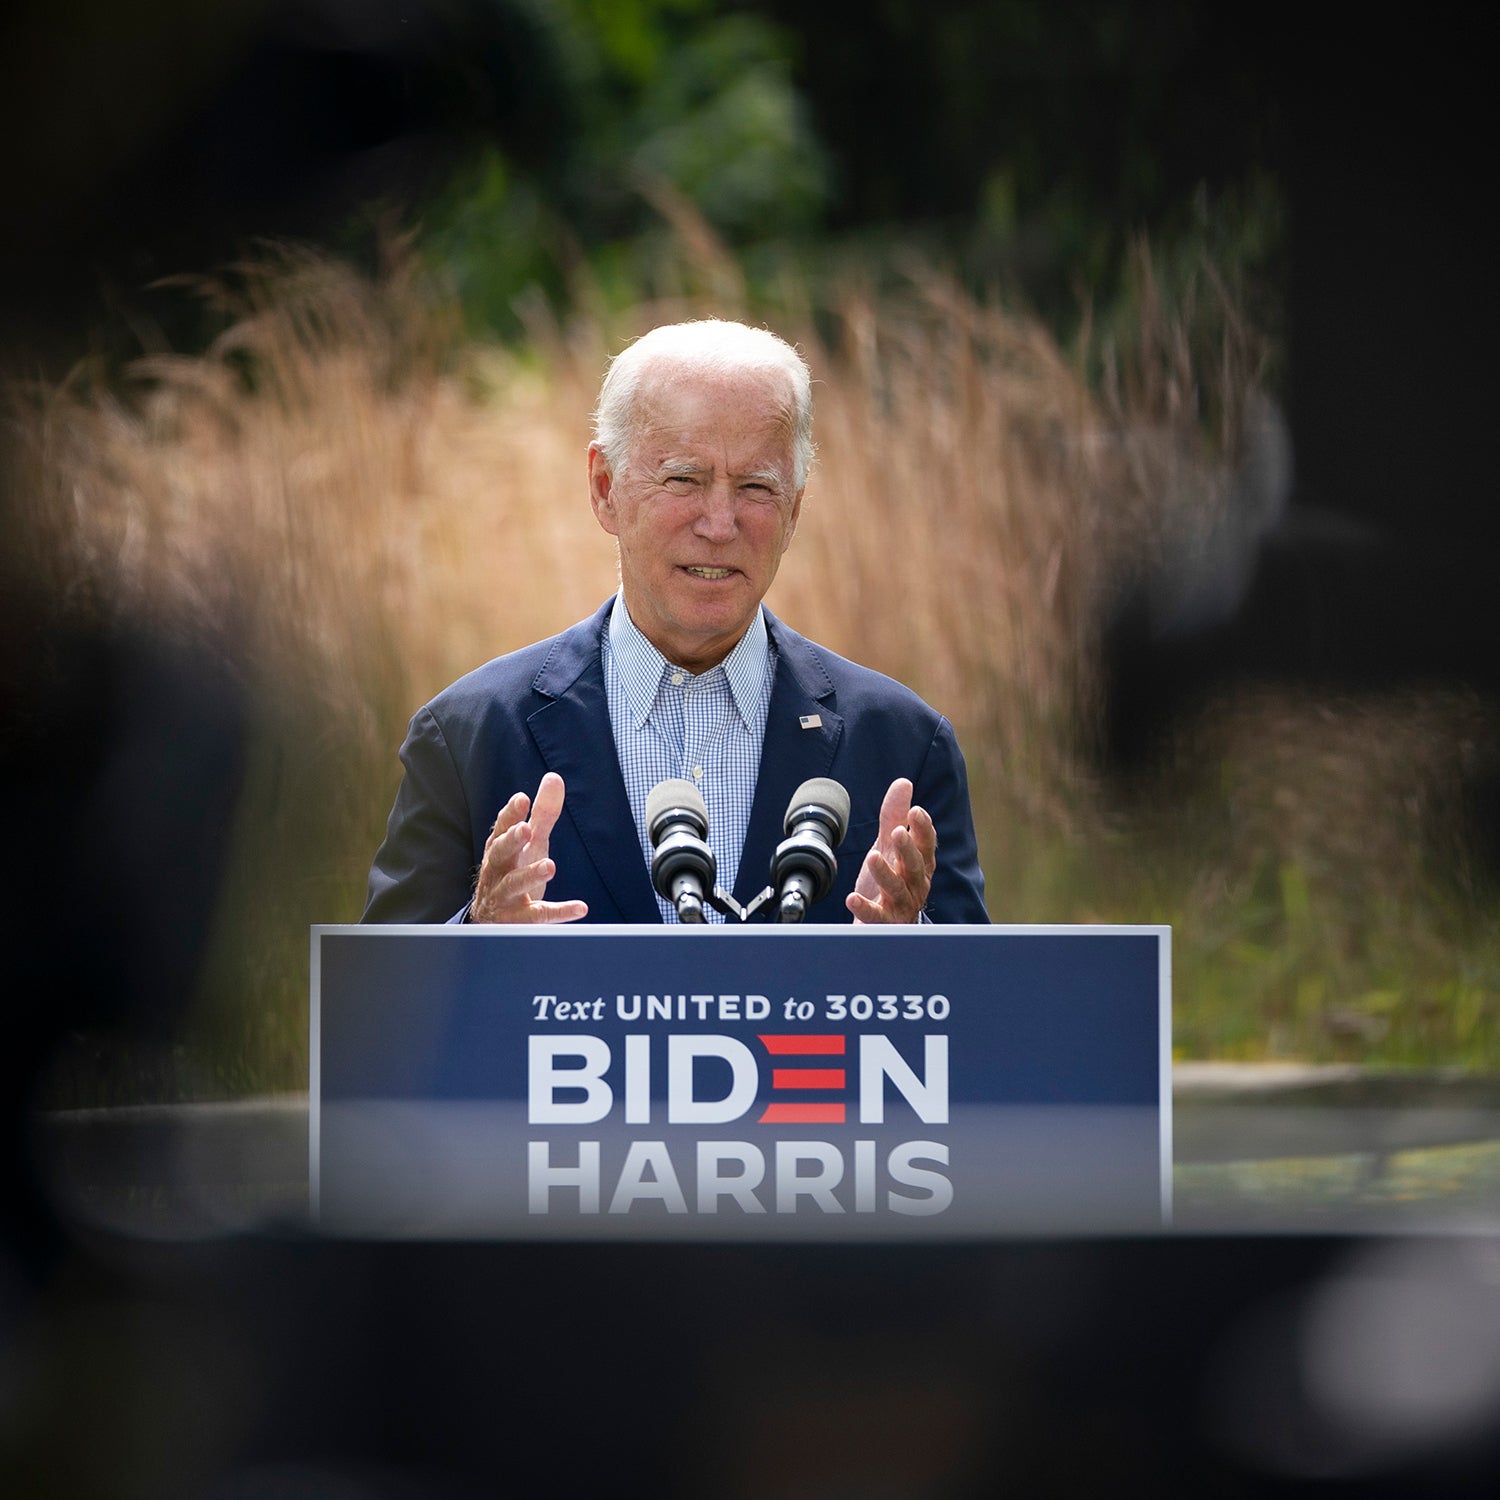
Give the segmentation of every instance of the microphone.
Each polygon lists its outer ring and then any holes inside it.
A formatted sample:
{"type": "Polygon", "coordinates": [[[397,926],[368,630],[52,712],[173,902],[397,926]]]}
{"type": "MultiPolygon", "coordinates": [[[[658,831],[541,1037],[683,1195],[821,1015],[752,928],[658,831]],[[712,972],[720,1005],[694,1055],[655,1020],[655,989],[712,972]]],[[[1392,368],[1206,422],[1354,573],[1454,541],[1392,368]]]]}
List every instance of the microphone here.
{"type": "Polygon", "coordinates": [[[697,787],[685,779],[671,779],[658,784],[649,795],[646,807],[646,826],[653,849],[651,872],[655,891],[675,906],[680,922],[705,923],[704,901],[715,890],[716,860],[705,839],[708,828],[707,806],[697,787]]]}
{"type": "Polygon", "coordinates": [[[837,870],[836,851],[847,830],[851,802],[846,789],[836,781],[826,778],[813,778],[801,784],[791,798],[784,820],[785,839],[776,849],[772,859],[770,879],[778,900],[777,922],[803,922],[807,908],[826,896],[833,886],[837,870]]]}

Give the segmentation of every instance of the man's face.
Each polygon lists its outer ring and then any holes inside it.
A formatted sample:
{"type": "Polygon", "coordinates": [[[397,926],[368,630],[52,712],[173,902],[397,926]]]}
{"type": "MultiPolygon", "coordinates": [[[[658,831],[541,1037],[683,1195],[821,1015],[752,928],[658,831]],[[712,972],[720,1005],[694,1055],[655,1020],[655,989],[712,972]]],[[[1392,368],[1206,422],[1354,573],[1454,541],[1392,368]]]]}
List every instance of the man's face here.
{"type": "Polygon", "coordinates": [[[637,396],[636,422],[624,472],[611,476],[596,445],[589,448],[591,503],[601,526],[618,539],[623,596],[633,622],[668,660],[696,674],[720,662],[741,638],[774,578],[795,528],[803,492],[794,489],[794,447],[786,382],[772,375],[748,372],[726,377],[647,370],[637,396]]]}

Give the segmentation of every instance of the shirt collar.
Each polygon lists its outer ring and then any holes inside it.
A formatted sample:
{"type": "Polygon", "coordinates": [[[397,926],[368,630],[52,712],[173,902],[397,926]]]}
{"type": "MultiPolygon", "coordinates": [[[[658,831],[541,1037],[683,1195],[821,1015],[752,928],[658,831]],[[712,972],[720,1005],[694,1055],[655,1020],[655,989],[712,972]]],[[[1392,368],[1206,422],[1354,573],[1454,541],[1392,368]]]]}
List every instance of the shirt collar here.
{"type": "MultiPolygon", "coordinates": [[[[606,637],[637,729],[651,716],[663,675],[675,669],[633,623],[621,595],[616,596],[606,637]]],[[[769,637],[763,609],[757,608],[748,629],[722,664],[736,708],[745,724],[753,729],[762,712],[765,685],[770,666],[769,637]]]]}

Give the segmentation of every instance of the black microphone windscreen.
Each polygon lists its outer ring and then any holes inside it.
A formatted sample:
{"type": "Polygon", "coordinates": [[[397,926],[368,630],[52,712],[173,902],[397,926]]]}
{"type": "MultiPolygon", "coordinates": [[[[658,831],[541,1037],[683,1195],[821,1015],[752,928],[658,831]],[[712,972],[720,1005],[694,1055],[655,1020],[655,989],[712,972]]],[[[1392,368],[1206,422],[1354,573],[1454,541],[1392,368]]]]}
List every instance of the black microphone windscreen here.
{"type": "Polygon", "coordinates": [[[831,842],[835,848],[841,843],[847,831],[850,812],[849,794],[841,784],[830,778],[812,778],[802,783],[793,795],[784,820],[784,830],[789,834],[798,813],[809,806],[816,806],[834,817],[835,825],[831,842]]]}
{"type": "Polygon", "coordinates": [[[666,814],[676,810],[685,812],[697,819],[700,824],[700,834],[707,832],[708,818],[706,804],[698,788],[687,779],[671,779],[658,784],[649,794],[646,806],[646,826],[653,845],[657,842],[659,820],[666,814]]]}

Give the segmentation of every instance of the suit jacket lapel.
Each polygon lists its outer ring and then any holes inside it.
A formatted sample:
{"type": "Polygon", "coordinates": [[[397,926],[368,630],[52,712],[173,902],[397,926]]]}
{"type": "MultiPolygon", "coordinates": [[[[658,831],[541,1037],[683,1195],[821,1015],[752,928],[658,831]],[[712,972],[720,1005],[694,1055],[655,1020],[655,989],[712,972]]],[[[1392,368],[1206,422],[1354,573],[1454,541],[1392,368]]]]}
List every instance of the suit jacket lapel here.
{"type": "Polygon", "coordinates": [[[766,612],[777,659],[759,773],[746,839],[733,894],[741,904],[746,904],[767,885],[771,856],[784,835],[783,822],[790,799],[803,780],[828,774],[843,731],[843,721],[832,708],[834,688],[811,644],[766,612]],[[803,722],[812,719],[820,721],[806,728],[803,722]]]}
{"type": "Polygon", "coordinates": [[[533,683],[533,690],[548,700],[528,717],[528,725],[545,764],[563,777],[566,789],[563,817],[570,819],[602,882],[619,907],[621,921],[628,923],[660,923],[661,916],[639,845],[614,743],[600,654],[600,635],[607,621],[611,600],[591,619],[562,634],[533,683]]]}

